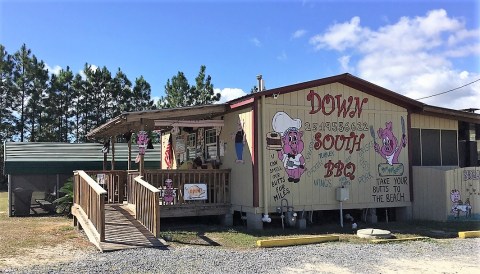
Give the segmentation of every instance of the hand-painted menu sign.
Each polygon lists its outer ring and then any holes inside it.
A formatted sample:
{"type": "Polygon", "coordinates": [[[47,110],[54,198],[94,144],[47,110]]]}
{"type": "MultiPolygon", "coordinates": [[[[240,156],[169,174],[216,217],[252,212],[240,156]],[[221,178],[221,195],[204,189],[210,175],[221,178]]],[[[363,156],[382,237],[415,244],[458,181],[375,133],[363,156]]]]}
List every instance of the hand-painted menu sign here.
{"type": "Polygon", "coordinates": [[[403,113],[396,112],[388,115],[388,120],[379,115],[375,120],[375,112],[368,108],[369,98],[360,96],[346,96],[342,94],[333,94],[327,93],[323,95],[313,89],[304,94],[309,111],[289,112],[278,109],[272,117],[272,131],[267,134],[267,149],[271,151],[270,156],[270,175],[273,200],[277,201],[282,198],[295,194],[291,187],[295,184],[301,185],[312,182],[314,186],[325,188],[333,188],[341,186],[349,187],[354,183],[359,185],[358,189],[370,189],[369,199],[357,202],[364,203],[383,203],[408,202],[409,198],[406,194],[409,190],[405,167],[400,159],[406,160],[406,157],[400,157],[406,145],[406,128],[403,113]],[[394,130],[394,124],[401,126],[401,138],[394,130]],[[399,117],[394,122],[391,117],[399,117]],[[381,125],[374,122],[381,121],[381,125]]]}

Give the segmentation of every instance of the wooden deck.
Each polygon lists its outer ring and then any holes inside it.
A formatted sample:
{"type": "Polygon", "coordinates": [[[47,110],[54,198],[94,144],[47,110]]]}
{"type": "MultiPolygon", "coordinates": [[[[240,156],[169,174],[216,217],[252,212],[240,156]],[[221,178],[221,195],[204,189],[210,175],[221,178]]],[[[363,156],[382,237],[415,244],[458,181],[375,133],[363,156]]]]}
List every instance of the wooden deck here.
{"type": "Polygon", "coordinates": [[[105,207],[105,241],[100,243],[101,251],[111,251],[142,247],[153,247],[158,248],[167,246],[162,241],[158,239],[139,222],[135,218],[132,212],[128,209],[126,205],[118,204],[107,204],[105,207]]]}

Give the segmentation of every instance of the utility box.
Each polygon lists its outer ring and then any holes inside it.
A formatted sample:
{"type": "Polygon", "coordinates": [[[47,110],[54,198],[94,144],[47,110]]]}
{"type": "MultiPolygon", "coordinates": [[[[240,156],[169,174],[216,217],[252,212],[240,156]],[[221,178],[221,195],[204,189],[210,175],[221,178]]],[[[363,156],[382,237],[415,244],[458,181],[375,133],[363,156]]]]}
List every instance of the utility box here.
{"type": "Polygon", "coordinates": [[[349,190],[350,189],[341,187],[336,189],[336,200],[339,201],[345,201],[349,199],[349,190]]]}

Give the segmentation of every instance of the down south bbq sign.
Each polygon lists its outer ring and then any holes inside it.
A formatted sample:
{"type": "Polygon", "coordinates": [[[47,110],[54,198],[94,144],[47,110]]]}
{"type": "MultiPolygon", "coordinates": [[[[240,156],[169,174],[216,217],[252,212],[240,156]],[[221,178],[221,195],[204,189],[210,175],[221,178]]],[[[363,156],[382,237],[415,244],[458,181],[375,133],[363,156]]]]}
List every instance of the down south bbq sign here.
{"type": "MultiPolygon", "coordinates": [[[[352,91],[347,94],[322,93],[314,90],[303,91],[304,105],[296,108],[289,107],[282,109],[277,105],[272,113],[271,131],[267,135],[267,151],[270,155],[269,161],[272,198],[274,202],[290,197],[299,200],[306,196],[315,203],[316,196],[310,197],[308,191],[326,191],[341,186],[345,186],[362,193],[353,196],[353,203],[387,203],[408,202],[408,167],[406,147],[407,143],[407,135],[405,122],[406,112],[393,105],[391,110],[385,107],[388,103],[374,104],[380,99],[367,96],[358,91],[352,91]],[[310,184],[313,188],[300,186],[310,184]]],[[[320,194],[318,202],[322,199],[320,194]]]]}

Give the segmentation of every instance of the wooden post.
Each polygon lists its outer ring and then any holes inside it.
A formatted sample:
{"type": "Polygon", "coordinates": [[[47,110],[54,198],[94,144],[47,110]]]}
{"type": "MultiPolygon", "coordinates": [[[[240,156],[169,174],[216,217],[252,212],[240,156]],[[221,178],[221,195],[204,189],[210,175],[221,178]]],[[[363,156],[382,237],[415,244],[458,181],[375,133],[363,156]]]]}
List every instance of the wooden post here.
{"type": "Polygon", "coordinates": [[[111,140],[112,155],[111,162],[111,170],[115,170],[115,136],[113,136],[110,138],[111,140]]]}
{"type": "Polygon", "coordinates": [[[131,145],[132,141],[131,140],[131,136],[128,142],[128,157],[127,170],[131,170],[131,145]]]}
{"type": "Polygon", "coordinates": [[[12,186],[13,188],[12,183],[11,176],[10,174],[6,175],[8,176],[8,216],[11,217],[12,217],[12,186]]]}
{"type": "Polygon", "coordinates": [[[107,153],[103,153],[103,170],[106,171],[107,169],[107,153]]]}
{"type": "Polygon", "coordinates": [[[139,170],[140,176],[143,176],[144,168],[144,155],[140,155],[139,170]]]}
{"type": "Polygon", "coordinates": [[[105,198],[106,194],[102,194],[98,196],[99,200],[99,208],[100,206],[99,213],[98,211],[99,216],[98,218],[100,223],[98,225],[100,226],[96,229],[99,230],[99,234],[100,239],[99,240],[100,242],[104,242],[105,240],[105,198]]]}
{"type": "MultiPolygon", "coordinates": [[[[139,175],[142,176],[143,176],[144,168],[144,155],[140,155],[139,168],[139,175]]],[[[140,119],[141,127],[140,131],[144,131],[144,128],[143,119],[140,119]]]]}

